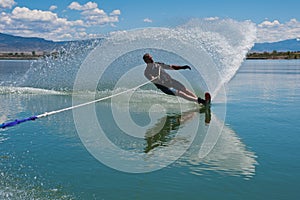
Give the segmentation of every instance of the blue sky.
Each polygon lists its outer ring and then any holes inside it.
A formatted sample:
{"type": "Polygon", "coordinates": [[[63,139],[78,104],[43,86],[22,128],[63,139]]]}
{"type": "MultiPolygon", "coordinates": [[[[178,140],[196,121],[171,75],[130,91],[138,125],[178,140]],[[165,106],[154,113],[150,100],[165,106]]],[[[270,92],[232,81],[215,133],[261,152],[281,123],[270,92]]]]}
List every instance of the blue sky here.
{"type": "Polygon", "coordinates": [[[231,18],[238,21],[250,20],[257,25],[257,30],[258,42],[275,41],[293,38],[300,37],[300,14],[299,10],[300,6],[300,1],[292,0],[279,1],[275,0],[266,0],[262,1],[254,0],[249,1],[231,0],[216,0],[212,1],[194,0],[153,0],[149,1],[135,0],[80,0],[76,1],[70,0],[0,0],[0,32],[16,35],[41,37],[52,40],[68,40],[98,37],[111,31],[126,30],[145,27],[170,26],[179,24],[190,18],[231,18]]]}

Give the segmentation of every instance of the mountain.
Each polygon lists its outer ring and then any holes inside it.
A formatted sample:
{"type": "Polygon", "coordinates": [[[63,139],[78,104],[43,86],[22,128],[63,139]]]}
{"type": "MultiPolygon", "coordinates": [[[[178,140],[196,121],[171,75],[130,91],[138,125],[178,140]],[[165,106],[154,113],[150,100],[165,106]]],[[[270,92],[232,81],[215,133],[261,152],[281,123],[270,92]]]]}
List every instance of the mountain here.
{"type": "Polygon", "coordinates": [[[285,40],[277,42],[267,43],[256,43],[252,49],[251,48],[251,52],[272,52],[275,50],[278,52],[296,51],[300,51],[300,39],[296,38],[298,39],[293,39],[285,40]]]}
{"type": "MultiPolygon", "coordinates": [[[[24,37],[16,36],[0,33],[0,52],[9,52],[13,53],[16,52],[30,52],[34,51],[49,52],[62,46],[69,43],[76,43],[81,44],[90,42],[94,40],[73,41],[67,42],[56,42],[35,37],[24,37]]],[[[269,43],[255,43],[254,47],[252,48],[250,52],[273,52],[275,49],[277,52],[296,51],[300,51],[300,39],[288,39],[290,40],[285,40],[277,42],[269,43]]],[[[93,39],[96,40],[98,39],[93,39]]]]}
{"type": "Polygon", "coordinates": [[[53,50],[57,45],[60,45],[64,43],[62,42],[55,42],[35,37],[24,37],[16,36],[0,33],[0,52],[22,52],[41,51],[45,52],[43,51],[49,52],[53,50]]]}

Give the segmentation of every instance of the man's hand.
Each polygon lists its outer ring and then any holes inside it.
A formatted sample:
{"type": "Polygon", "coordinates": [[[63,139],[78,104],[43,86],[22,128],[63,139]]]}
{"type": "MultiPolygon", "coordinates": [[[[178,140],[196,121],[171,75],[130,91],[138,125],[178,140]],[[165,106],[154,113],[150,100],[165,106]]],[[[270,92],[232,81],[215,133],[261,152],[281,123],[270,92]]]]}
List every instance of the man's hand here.
{"type": "Polygon", "coordinates": [[[176,70],[187,69],[191,70],[191,67],[187,65],[182,66],[174,65],[169,65],[172,67],[170,68],[176,70]]]}
{"type": "Polygon", "coordinates": [[[180,68],[184,69],[188,69],[191,70],[191,67],[187,65],[185,65],[180,68]]]}

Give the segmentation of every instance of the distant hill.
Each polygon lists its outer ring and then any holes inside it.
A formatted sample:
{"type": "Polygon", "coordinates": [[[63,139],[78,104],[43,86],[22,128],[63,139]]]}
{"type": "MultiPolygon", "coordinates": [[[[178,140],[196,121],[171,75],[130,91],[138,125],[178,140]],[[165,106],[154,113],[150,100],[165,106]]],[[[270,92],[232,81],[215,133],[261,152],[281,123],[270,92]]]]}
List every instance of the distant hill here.
{"type": "MultiPolygon", "coordinates": [[[[56,42],[35,37],[24,37],[16,36],[0,33],[0,52],[31,52],[33,51],[50,52],[60,47],[69,43],[75,43],[82,44],[97,40],[98,39],[90,40],[74,41],[56,42]]],[[[275,50],[279,52],[294,51],[300,51],[300,39],[291,39],[277,42],[269,43],[256,43],[250,52],[271,52],[275,50]]]]}
{"type": "Polygon", "coordinates": [[[101,38],[84,40],[69,41],[65,41],[55,42],[50,40],[46,40],[42,38],[32,37],[23,37],[0,33],[0,53],[18,53],[31,52],[35,51],[36,52],[46,52],[48,53],[54,51],[60,51],[65,50],[69,48],[74,48],[74,46],[77,48],[82,48],[97,45],[102,40],[101,38]]]}
{"type": "Polygon", "coordinates": [[[51,51],[58,45],[62,44],[60,41],[59,43],[35,37],[24,37],[16,36],[0,33],[0,52],[20,52],[41,51],[47,51],[47,52],[51,51]]]}
{"type": "Polygon", "coordinates": [[[252,49],[251,48],[251,52],[271,52],[275,50],[279,52],[296,51],[300,51],[300,39],[288,39],[290,40],[285,40],[277,42],[269,43],[256,43],[252,49]]]}

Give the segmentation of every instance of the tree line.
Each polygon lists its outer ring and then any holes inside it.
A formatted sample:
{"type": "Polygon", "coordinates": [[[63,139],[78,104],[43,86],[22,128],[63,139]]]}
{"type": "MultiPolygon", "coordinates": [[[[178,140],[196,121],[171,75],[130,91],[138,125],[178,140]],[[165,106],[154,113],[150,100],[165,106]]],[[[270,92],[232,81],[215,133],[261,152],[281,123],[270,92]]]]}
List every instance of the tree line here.
{"type": "Polygon", "coordinates": [[[248,53],[246,58],[249,59],[300,59],[300,51],[290,51],[282,52],[274,50],[273,52],[250,52],[248,53]]]}

